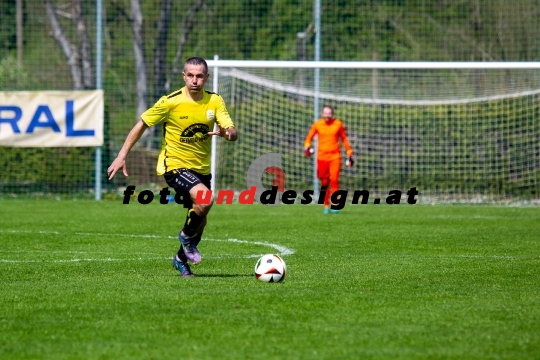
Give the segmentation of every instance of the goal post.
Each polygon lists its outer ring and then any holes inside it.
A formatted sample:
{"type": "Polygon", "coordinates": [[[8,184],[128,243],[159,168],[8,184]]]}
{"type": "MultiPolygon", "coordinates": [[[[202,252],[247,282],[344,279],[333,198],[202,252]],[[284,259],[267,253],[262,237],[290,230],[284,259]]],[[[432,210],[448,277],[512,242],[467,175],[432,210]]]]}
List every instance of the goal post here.
{"type": "MultiPolygon", "coordinates": [[[[216,188],[244,188],[247,168],[256,157],[271,152],[281,152],[286,176],[286,188],[298,190],[314,189],[313,162],[303,156],[303,141],[315,116],[312,104],[318,95],[321,106],[327,103],[335,107],[335,116],[343,121],[357,160],[353,169],[341,168],[340,189],[367,190],[384,194],[393,189],[406,190],[414,186],[421,192],[424,200],[478,202],[503,201],[507,199],[535,199],[539,197],[540,169],[540,62],[330,62],[209,60],[210,71],[219,70],[217,90],[224,98],[241,136],[235,145],[217,141],[216,188]],[[320,88],[316,88],[312,69],[321,69],[320,88]]],[[[272,177],[263,173],[263,183],[270,184],[272,177]]]]}

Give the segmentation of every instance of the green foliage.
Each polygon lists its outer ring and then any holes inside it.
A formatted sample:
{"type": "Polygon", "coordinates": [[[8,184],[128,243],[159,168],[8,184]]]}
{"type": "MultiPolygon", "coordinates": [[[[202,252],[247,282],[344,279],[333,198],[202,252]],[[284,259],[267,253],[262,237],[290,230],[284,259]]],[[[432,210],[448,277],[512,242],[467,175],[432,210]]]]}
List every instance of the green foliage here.
{"type": "Polygon", "coordinates": [[[0,165],[3,170],[0,176],[0,192],[7,193],[31,194],[36,192],[43,193],[66,194],[88,193],[88,190],[93,188],[94,184],[93,171],[94,148],[12,148],[0,147],[0,165]]]}
{"type": "Polygon", "coordinates": [[[16,0],[5,0],[0,3],[0,59],[8,50],[16,49],[16,0]]]}
{"type": "Polygon", "coordinates": [[[26,90],[35,86],[36,82],[28,73],[23,67],[18,64],[16,58],[12,56],[7,56],[7,57],[0,59],[0,91],[4,91],[9,90],[9,91],[26,90]]]}
{"type": "MultiPolygon", "coordinates": [[[[4,169],[0,176],[0,188],[2,192],[10,193],[39,192],[85,192],[93,186],[92,170],[94,148],[14,148],[0,147],[0,166],[4,169]]],[[[9,90],[26,90],[42,86],[28,71],[19,65],[14,57],[8,56],[0,60],[0,89],[9,90]]]]}
{"type": "MultiPolygon", "coordinates": [[[[535,148],[533,127],[539,123],[533,111],[521,115],[521,104],[509,99],[509,106],[481,105],[473,109],[456,106],[419,108],[407,107],[395,108],[339,105],[352,114],[358,113],[373,126],[364,132],[352,133],[356,144],[362,144],[380,135],[397,140],[406,127],[400,119],[413,119],[430,124],[426,134],[414,134],[413,147],[367,149],[360,145],[357,151],[370,176],[355,169],[350,172],[349,186],[364,187],[421,183],[432,189],[451,189],[487,193],[496,189],[503,194],[537,195],[538,165],[522,147],[535,148]],[[450,111],[455,118],[466,118],[468,111],[477,111],[473,125],[462,132],[450,133],[445,120],[450,111]],[[484,128],[482,119],[493,120],[496,116],[529,125],[516,125],[514,133],[500,127],[484,128]],[[402,161],[399,165],[390,163],[384,153],[391,150],[397,152],[402,161]],[[450,178],[439,174],[454,170],[456,175],[450,178]],[[488,161],[504,164],[493,170],[488,161]],[[470,175],[457,175],[465,167],[470,175]],[[389,171],[397,166],[394,175],[389,171]]],[[[540,53],[540,43],[535,39],[540,32],[539,3],[527,0],[489,2],[408,0],[336,1],[323,0],[322,5],[322,60],[445,61],[537,61],[540,53]]],[[[196,55],[211,59],[217,53],[222,59],[297,60],[297,33],[309,30],[306,54],[308,60],[314,56],[313,0],[270,0],[252,1],[208,0],[195,15],[193,31],[188,34],[182,59],[196,55]]],[[[71,74],[64,55],[51,35],[51,29],[42,6],[25,7],[24,37],[25,41],[23,65],[19,67],[13,57],[15,26],[15,0],[0,3],[0,91],[71,89],[71,74]]],[[[217,174],[220,183],[243,189],[245,181],[242,174],[251,160],[265,151],[283,152],[289,180],[297,187],[307,187],[311,182],[302,175],[311,173],[312,165],[309,159],[297,156],[312,117],[312,105],[269,92],[267,106],[245,99],[229,109],[244,124],[240,134],[248,133],[257,127],[257,116],[269,116],[278,120],[285,108],[292,116],[284,120],[297,130],[288,138],[273,140],[269,143],[254,139],[223,145],[222,163],[236,169],[234,174],[217,174]]],[[[135,109],[136,88],[129,0],[104,2],[103,60],[105,99],[108,110],[104,168],[119,149],[129,129],[138,119],[135,109]]],[[[144,42],[148,72],[148,89],[153,89],[153,59],[160,0],[142,1],[144,42]]],[[[167,52],[167,68],[169,73],[192,1],[174,2],[167,52]]],[[[40,168],[51,157],[61,156],[57,150],[1,149],[3,165],[9,159],[22,159],[23,163],[40,168]]],[[[426,90],[416,88],[390,75],[381,83],[390,95],[414,98],[426,90]]],[[[60,173],[53,178],[40,171],[41,181],[32,174],[25,181],[12,174],[0,174],[0,183],[11,185],[29,183],[57,184],[64,181],[60,173]]],[[[456,75],[439,80],[434,88],[443,89],[448,86],[462,91],[463,96],[477,96],[475,88],[463,84],[468,80],[456,75]]],[[[65,166],[69,168],[83,167],[88,173],[73,176],[82,184],[92,176],[93,158],[86,150],[72,155],[79,161],[65,166]]],[[[68,38],[76,44],[77,34],[67,8],[61,8],[59,20],[68,38]]],[[[371,82],[360,82],[353,75],[340,85],[348,94],[371,88],[371,82]]],[[[84,2],[84,12],[92,41],[95,34],[95,6],[93,2],[84,2]]],[[[333,77],[322,72],[321,87],[333,91],[333,77]]],[[[172,80],[173,89],[183,85],[180,75],[172,80]]],[[[275,121],[268,125],[268,131],[279,129],[282,123],[275,121]]],[[[530,97],[528,107],[537,109],[536,101],[530,97]]],[[[162,94],[149,94],[149,102],[153,98],[162,94]]],[[[307,88],[312,78],[306,77],[307,88]]],[[[62,1],[53,1],[60,8],[62,1]]]]}

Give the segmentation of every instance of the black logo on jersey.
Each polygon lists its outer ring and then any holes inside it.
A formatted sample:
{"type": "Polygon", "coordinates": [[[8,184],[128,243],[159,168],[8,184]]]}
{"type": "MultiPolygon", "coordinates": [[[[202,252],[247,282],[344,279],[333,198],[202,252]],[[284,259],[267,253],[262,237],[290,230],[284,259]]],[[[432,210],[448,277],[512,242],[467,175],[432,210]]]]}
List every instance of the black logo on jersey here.
{"type": "Polygon", "coordinates": [[[208,135],[209,129],[208,125],[197,123],[199,124],[193,124],[188,127],[181,133],[180,140],[181,143],[195,143],[207,140],[210,136],[208,135]]]}

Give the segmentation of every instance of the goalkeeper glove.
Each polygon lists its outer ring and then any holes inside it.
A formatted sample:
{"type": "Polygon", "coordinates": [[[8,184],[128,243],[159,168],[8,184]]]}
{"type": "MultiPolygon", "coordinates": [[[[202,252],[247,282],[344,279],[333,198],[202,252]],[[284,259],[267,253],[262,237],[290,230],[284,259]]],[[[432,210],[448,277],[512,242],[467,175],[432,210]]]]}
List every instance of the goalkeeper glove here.
{"type": "Polygon", "coordinates": [[[352,167],[354,164],[354,159],[353,155],[349,155],[346,161],[347,168],[348,167],[352,167]]]}
{"type": "Polygon", "coordinates": [[[307,147],[304,149],[305,151],[304,153],[305,155],[307,157],[311,156],[314,152],[313,148],[309,147],[307,147]]]}

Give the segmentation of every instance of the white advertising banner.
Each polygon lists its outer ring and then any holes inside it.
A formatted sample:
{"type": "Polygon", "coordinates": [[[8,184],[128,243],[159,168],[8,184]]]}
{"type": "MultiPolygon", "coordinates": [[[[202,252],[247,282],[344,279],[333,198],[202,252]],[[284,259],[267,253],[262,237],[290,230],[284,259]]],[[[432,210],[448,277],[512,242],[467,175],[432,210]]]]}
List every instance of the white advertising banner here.
{"type": "Polygon", "coordinates": [[[94,90],[90,91],[32,91],[0,92],[0,146],[9,147],[76,147],[99,146],[103,144],[104,103],[102,90],[94,90]]]}

